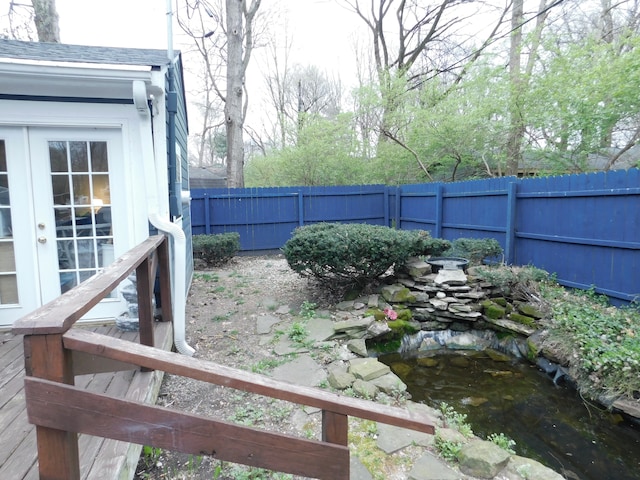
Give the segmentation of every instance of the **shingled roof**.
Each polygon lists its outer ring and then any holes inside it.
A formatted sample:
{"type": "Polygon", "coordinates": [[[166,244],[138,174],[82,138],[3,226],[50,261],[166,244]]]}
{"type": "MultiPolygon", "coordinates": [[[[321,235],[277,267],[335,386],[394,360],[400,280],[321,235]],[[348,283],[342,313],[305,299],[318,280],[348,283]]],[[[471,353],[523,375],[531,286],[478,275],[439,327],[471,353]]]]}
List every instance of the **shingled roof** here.
{"type": "MultiPolygon", "coordinates": [[[[119,65],[143,66],[160,67],[169,63],[167,50],[91,46],[40,42],[28,42],[13,40],[0,39],[0,58],[77,63],[89,63],[119,65]]],[[[176,57],[180,52],[175,52],[176,57]]]]}

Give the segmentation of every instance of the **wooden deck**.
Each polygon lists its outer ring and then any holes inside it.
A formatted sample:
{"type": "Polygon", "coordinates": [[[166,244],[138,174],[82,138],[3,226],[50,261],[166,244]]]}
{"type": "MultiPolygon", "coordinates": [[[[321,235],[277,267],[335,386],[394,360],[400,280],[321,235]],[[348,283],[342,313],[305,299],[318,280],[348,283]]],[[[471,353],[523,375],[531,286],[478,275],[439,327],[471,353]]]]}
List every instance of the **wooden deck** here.
{"type": "MultiPolygon", "coordinates": [[[[24,364],[22,336],[0,331],[0,479],[18,480],[23,479],[38,480],[37,454],[35,428],[28,423],[24,391],[24,364]]],[[[124,442],[86,435],[79,435],[80,470],[82,479],[132,479],[143,446],[124,442]]],[[[75,384],[92,392],[103,393],[140,403],[155,403],[162,380],[162,372],[142,372],[136,370],[106,373],[75,376],[75,384]]],[[[155,346],[168,351],[172,344],[171,322],[161,322],[155,324],[155,346]]],[[[137,342],[138,332],[121,332],[112,324],[89,328],[94,331],[117,338],[137,342]]]]}

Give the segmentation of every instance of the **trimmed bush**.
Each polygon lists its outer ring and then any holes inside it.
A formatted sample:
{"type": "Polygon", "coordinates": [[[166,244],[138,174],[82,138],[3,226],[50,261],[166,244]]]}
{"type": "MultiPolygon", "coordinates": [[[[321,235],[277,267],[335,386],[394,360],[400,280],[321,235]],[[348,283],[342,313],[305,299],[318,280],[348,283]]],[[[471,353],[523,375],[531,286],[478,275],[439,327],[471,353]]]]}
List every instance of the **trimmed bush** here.
{"type": "Polygon", "coordinates": [[[236,255],[240,248],[240,235],[236,232],[229,232],[229,233],[205,235],[193,235],[193,253],[194,259],[202,261],[207,266],[218,266],[227,262],[236,255]]]}
{"type": "Polygon", "coordinates": [[[283,247],[283,252],[290,267],[299,274],[316,278],[328,286],[363,286],[382,275],[393,265],[403,265],[410,256],[430,254],[432,249],[448,248],[448,242],[429,238],[427,231],[403,231],[381,226],[361,224],[320,223],[297,228],[292,236],[283,247]]]}

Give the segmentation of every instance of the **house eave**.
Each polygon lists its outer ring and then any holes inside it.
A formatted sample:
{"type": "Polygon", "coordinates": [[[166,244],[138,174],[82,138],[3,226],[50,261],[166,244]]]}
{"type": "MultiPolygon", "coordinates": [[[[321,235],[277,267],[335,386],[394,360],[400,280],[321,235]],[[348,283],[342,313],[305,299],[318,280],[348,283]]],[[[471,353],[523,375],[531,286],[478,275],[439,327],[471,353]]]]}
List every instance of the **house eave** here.
{"type": "MultiPolygon", "coordinates": [[[[138,66],[99,64],[91,64],[33,61],[23,61],[17,62],[13,58],[9,64],[8,59],[0,59],[0,91],[7,95],[23,95],[65,97],[92,97],[117,98],[130,96],[131,84],[134,80],[140,80],[151,87],[154,83],[153,67],[138,66]]],[[[163,88],[163,84],[155,87],[163,88]]]]}

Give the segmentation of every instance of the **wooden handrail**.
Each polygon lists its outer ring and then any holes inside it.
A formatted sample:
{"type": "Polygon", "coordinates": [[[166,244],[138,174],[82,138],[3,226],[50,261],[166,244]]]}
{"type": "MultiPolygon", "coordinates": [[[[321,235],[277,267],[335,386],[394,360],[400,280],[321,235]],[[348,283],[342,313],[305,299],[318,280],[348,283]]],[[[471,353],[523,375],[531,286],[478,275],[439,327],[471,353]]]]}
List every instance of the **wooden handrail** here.
{"type": "Polygon", "coordinates": [[[344,397],[323,390],[289,384],[256,374],[154,348],[152,299],[155,276],[158,267],[164,320],[172,320],[167,237],[158,236],[150,238],[119,258],[102,272],[17,322],[12,331],[24,334],[25,362],[25,393],[29,421],[36,426],[40,479],[80,480],[77,433],[83,433],[194,454],[212,455],[219,459],[327,480],[349,480],[348,415],[434,434],[433,419],[421,415],[359,399],[344,397]],[[73,358],[104,358],[103,367],[131,365],[147,370],[157,370],[322,409],[322,431],[321,442],[257,430],[212,419],[89,392],[74,386],[74,373],[86,370],[73,365],[73,358]],[[74,323],[114,289],[132,270],[136,270],[140,323],[140,344],[106,336],[80,329],[71,329],[74,323]]]}
{"type": "Polygon", "coordinates": [[[402,409],[391,407],[360,399],[342,396],[317,388],[298,386],[261,375],[229,367],[205,360],[188,357],[171,352],[167,352],[92,332],[74,329],[68,332],[62,337],[65,348],[146,367],[206,382],[318,408],[336,413],[367,419],[433,434],[434,432],[433,419],[417,414],[412,414],[402,409]]]}
{"type": "MultiPolygon", "coordinates": [[[[29,335],[62,333],[71,328],[73,324],[110,293],[123,280],[135,269],[157,250],[166,245],[167,240],[164,234],[150,237],[121,256],[108,266],[99,274],[93,276],[62,295],[15,322],[12,329],[12,333],[29,335]]],[[[171,305],[169,298],[162,298],[163,306],[167,307],[171,305]]],[[[168,280],[170,275],[160,275],[168,280]]],[[[160,265],[161,271],[164,265],[160,265]]]]}

